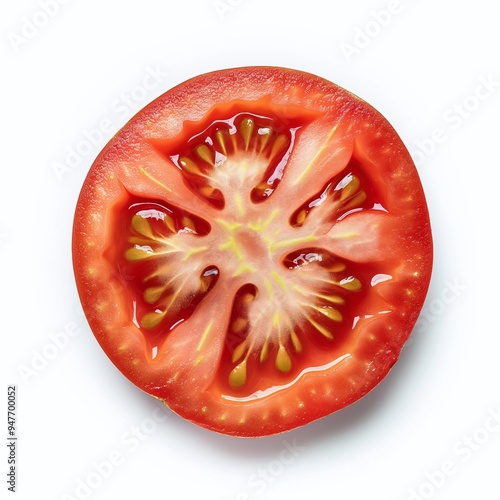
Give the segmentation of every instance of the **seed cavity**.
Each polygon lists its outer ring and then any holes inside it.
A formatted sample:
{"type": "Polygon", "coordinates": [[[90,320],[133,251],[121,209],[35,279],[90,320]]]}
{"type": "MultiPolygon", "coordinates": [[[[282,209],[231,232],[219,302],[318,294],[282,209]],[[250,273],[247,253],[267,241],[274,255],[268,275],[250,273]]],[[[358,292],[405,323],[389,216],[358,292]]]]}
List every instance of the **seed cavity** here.
{"type": "Polygon", "coordinates": [[[165,145],[156,145],[184,175],[186,184],[192,191],[206,202],[218,209],[223,210],[229,202],[222,194],[229,184],[234,189],[237,182],[243,198],[247,198],[249,193],[252,202],[259,203],[271,196],[283,177],[291,151],[294,145],[296,134],[307,120],[270,118],[264,115],[242,112],[228,118],[215,120],[200,134],[194,136],[181,146],[176,146],[176,151],[167,151],[165,145]]]}
{"type": "Polygon", "coordinates": [[[228,337],[236,339],[228,344],[233,346],[230,350],[229,384],[232,389],[242,391],[251,379],[258,377],[261,370],[275,370],[284,376],[294,372],[294,359],[313,349],[335,345],[339,328],[344,330],[353,322],[342,311],[348,301],[363,290],[362,279],[349,274],[349,265],[320,248],[305,248],[285,257],[283,261],[283,269],[289,269],[291,281],[287,279],[287,274],[276,270],[269,272],[268,277],[262,279],[262,289],[258,290],[253,284],[243,286],[234,301],[232,317],[228,329],[228,337]]]}
{"type": "Polygon", "coordinates": [[[362,187],[361,181],[359,177],[351,172],[347,174],[341,174],[327,182],[322,189],[317,195],[312,197],[297,209],[293,213],[289,221],[292,227],[302,227],[314,211],[316,220],[335,220],[340,218],[351,210],[358,208],[367,208],[367,204],[368,196],[362,187]]]}
{"type": "MultiPolygon", "coordinates": [[[[163,332],[167,332],[191,316],[203,298],[217,282],[219,275],[218,268],[211,266],[201,268],[199,259],[190,262],[194,257],[206,251],[207,247],[193,244],[193,239],[205,235],[210,231],[210,227],[200,219],[183,211],[154,203],[132,203],[129,207],[129,226],[128,248],[124,249],[123,254],[126,262],[135,266],[123,271],[129,281],[137,270],[143,277],[137,281],[143,301],[134,301],[133,312],[133,323],[147,331],[154,331],[154,340],[163,332]],[[179,262],[186,262],[186,265],[179,266],[179,262]],[[191,274],[198,272],[198,277],[191,274]]],[[[150,352],[157,352],[158,344],[150,346],[150,352]]]]}

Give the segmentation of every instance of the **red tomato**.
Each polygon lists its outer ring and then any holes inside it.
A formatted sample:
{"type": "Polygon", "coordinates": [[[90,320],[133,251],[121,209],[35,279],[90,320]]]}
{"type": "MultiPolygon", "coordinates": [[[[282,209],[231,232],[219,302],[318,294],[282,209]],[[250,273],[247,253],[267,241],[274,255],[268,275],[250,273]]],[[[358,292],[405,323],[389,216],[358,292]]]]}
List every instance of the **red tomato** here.
{"type": "Polygon", "coordinates": [[[410,155],[391,125],[370,105],[336,85],[311,74],[282,68],[249,67],[214,72],[193,78],[167,92],[137,114],[106,146],[89,171],[77,203],[73,239],[74,268],[80,298],[91,328],[104,351],[127,378],[186,419],[214,431],[239,436],[262,436],[286,431],[325,416],[359,399],[381,381],[395,362],[419,315],[429,283],[432,263],[432,242],[428,213],[422,187],[410,155]]]}

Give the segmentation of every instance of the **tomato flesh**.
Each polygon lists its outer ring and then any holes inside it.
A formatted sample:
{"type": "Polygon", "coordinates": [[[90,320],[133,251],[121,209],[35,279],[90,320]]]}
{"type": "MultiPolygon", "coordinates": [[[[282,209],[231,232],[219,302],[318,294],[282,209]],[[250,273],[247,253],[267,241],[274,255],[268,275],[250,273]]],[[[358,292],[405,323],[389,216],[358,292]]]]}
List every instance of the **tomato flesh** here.
{"type": "Polygon", "coordinates": [[[313,75],[277,68],[242,68],[203,75],[172,89],[136,116],[108,145],[95,162],[85,182],[76,210],[74,236],[74,262],[78,288],[90,325],[105,351],[127,377],[187,419],[215,431],[242,436],[262,436],[291,429],[326,415],[358,399],[378,383],[393,365],[419,314],[430,278],[432,253],[429,219],[422,190],[414,165],[396,133],[377,111],[342,89],[313,75]],[[178,113],[177,127],[169,123],[171,113],[178,113]],[[216,88],[225,89],[220,97],[213,94],[216,88]]]}

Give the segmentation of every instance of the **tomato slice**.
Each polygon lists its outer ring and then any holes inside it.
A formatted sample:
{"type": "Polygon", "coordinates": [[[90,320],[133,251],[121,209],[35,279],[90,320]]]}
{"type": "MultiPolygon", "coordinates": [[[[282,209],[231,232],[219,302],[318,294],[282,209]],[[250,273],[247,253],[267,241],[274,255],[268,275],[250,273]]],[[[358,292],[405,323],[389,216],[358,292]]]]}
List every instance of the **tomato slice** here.
{"type": "Polygon", "coordinates": [[[137,386],[162,401],[181,416],[211,430],[236,436],[262,436],[286,431],[325,416],[359,399],[381,381],[395,362],[416,321],[426,295],[432,267],[432,243],[428,211],[416,169],[400,138],[383,116],[361,99],[317,76],[283,68],[251,67],[212,72],[192,79],[172,89],[142,110],[109,142],[90,169],[79,198],[74,221],[73,254],[76,281],[83,308],[97,340],[114,364],[137,386]]]}

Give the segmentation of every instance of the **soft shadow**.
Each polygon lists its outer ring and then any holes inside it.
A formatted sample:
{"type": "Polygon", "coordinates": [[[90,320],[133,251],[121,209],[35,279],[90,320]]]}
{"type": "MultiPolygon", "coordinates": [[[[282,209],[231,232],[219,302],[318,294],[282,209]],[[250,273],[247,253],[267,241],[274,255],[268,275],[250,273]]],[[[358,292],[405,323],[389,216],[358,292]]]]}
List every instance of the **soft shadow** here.
{"type": "Polygon", "coordinates": [[[414,369],[416,364],[421,363],[422,349],[422,342],[413,342],[409,348],[403,350],[399,360],[384,380],[369,393],[355,403],[337,412],[295,430],[273,436],[257,438],[241,438],[219,434],[199,427],[172,413],[172,417],[167,420],[164,425],[175,426],[175,433],[186,434],[186,439],[198,441],[201,446],[206,446],[225,454],[232,458],[245,456],[246,458],[273,459],[283,448],[283,441],[291,443],[294,439],[299,446],[305,446],[308,450],[316,447],[327,439],[334,444],[335,438],[364,425],[376,417],[378,413],[391,404],[391,399],[395,405],[398,391],[402,391],[408,383],[409,377],[414,376],[414,369]]]}

